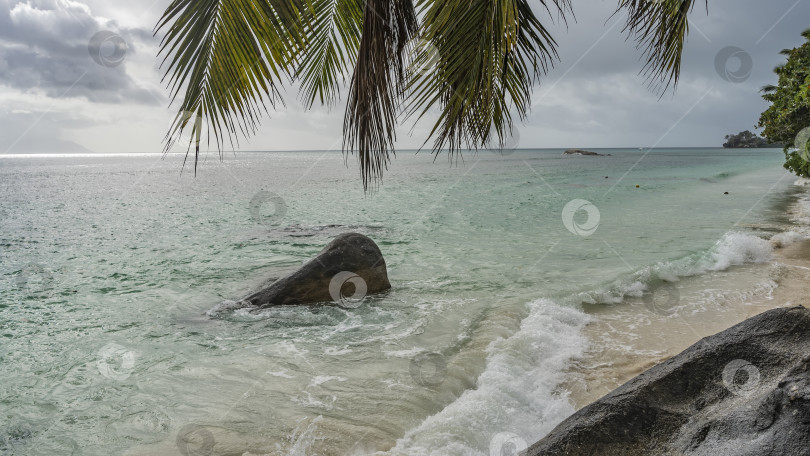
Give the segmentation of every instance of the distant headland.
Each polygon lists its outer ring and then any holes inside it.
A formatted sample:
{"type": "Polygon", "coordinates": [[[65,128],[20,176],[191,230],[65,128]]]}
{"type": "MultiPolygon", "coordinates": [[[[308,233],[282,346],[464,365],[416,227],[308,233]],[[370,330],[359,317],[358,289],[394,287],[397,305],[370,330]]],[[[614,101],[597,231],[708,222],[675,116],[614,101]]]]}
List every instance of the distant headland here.
{"type": "Polygon", "coordinates": [[[724,148],[770,148],[783,147],[783,144],[774,144],[769,142],[764,138],[748,130],[747,130],[734,135],[726,135],[725,138],[726,141],[723,145],[724,148]]]}

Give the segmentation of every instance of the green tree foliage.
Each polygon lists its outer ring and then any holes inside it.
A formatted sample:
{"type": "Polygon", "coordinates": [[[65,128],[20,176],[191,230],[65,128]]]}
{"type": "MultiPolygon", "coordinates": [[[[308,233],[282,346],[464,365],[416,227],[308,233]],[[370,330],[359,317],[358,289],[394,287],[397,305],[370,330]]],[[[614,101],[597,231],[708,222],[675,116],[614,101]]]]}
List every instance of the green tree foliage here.
{"type": "Polygon", "coordinates": [[[734,135],[725,135],[726,142],[723,145],[724,148],[754,148],[773,147],[767,140],[748,130],[747,130],[734,135]]]}
{"type": "MultiPolygon", "coordinates": [[[[396,128],[404,119],[418,121],[428,112],[439,112],[426,143],[432,139],[434,152],[446,150],[451,154],[463,148],[501,147],[511,134],[514,120],[524,120],[530,108],[532,87],[558,59],[557,44],[546,27],[547,19],[573,17],[572,0],[172,0],[155,29],[164,34],[160,50],[172,101],[180,100],[179,112],[166,137],[166,151],[190,128],[189,150],[194,142],[196,169],[203,126],[207,126],[207,142],[221,152],[226,142],[234,146],[233,138],[255,133],[260,117],[283,102],[284,86],[297,90],[306,108],[317,102],[329,106],[338,101],[340,91],[348,87],[343,130],[343,151],[358,154],[364,188],[381,177],[395,151],[396,128]]],[[[644,55],[642,72],[656,90],[675,86],[678,80],[684,43],[688,33],[688,14],[700,0],[617,0],[617,13],[626,19],[623,30],[644,55]]]]}
{"type": "Polygon", "coordinates": [[[785,144],[784,151],[786,157],[785,168],[800,176],[810,177],[810,156],[809,152],[810,128],[810,28],[802,33],[806,41],[798,47],[781,51],[787,58],[787,62],[773,70],[778,76],[778,85],[763,87],[763,98],[771,103],[770,107],[761,114],[758,127],[765,127],[762,135],[771,142],[785,144]]]}

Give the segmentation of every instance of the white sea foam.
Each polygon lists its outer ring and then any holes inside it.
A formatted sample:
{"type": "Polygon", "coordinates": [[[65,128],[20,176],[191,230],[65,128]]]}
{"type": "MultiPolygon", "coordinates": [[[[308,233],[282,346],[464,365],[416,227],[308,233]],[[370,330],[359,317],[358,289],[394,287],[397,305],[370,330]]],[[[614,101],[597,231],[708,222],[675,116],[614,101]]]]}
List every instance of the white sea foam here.
{"type": "Polygon", "coordinates": [[[580,293],[572,297],[573,301],[592,303],[616,304],[622,302],[625,297],[641,297],[654,283],[662,281],[676,282],[685,277],[694,276],[713,271],[722,271],[734,266],[753,263],[765,263],[773,258],[773,246],[771,242],[755,235],[739,232],[728,232],[709,249],[677,260],[662,262],[643,268],[628,277],[621,278],[603,288],[588,292],[580,293]]]}
{"type": "Polygon", "coordinates": [[[581,331],[590,319],[585,313],[574,308],[561,306],[547,299],[541,299],[528,304],[529,314],[522,322],[519,330],[508,339],[497,339],[488,346],[487,368],[478,378],[476,388],[464,392],[458,399],[438,413],[428,418],[398,441],[389,454],[406,455],[489,455],[491,443],[505,432],[516,435],[523,441],[532,442],[540,438],[575,410],[566,392],[556,391],[572,359],[584,354],[587,347],[587,340],[581,331]]]}
{"type": "Polygon", "coordinates": [[[348,379],[344,377],[334,376],[316,376],[311,379],[309,386],[317,386],[327,382],[332,381],[343,382],[348,379]]]}
{"type": "Polygon", "coordinates": [[[252,306],[246,301],[241,301],[225,300],[216,305],[212,308],[207,311],[206,315],[210,317],[215,317],[222,314],[227,313],[238,311],[239,309],[248,308],[252,306]]]}
{"type": "Polygon", "coordinates": [[[304,422],[300,422],[290,438],[292,445],[285,453],[289,456],[305,456],[310,454],[310,448],[317,439],[318,423],[324,418],[321,416],[317,416],[308,423],[304,422]]]}
{"type": "Polygon", "coordinates": [[[750,234],[731,232],[724,235],[709,252],[710,256],[709,262],[699,261],[690,275],[696,275],[708,271],[718,271],[725,270],[732,266],[750,263],[763,263],[773,258],[773,246],[764,239],[750,234]]]}
{"type": "Polygon", "coordinates": [[[266,371],[266,374],[276,377],[278,377],[290,379],[297,378],[293,375],[291,375],[287,373],[287,369],[283,369],[279,371],[266,371]]]}
{"type": "Polygon", "coordinates": [[[324,354],[331,356],[339,356],[347,354],[354,351],[346,346],[348,345],[344,345],[340,348],[331,346],[324,348],[324,354]]]}
{"type": "Polygon", "coordinates": [[[792,209],[793,221],[802,226],[807,227],[810,223],[810,192],[801,197],[796,203],[792,209]]]}
{"type": "Polygon", "coordinates": [[[304,408],[311,408],[327,410],[332,410],[337,399],[335,395],[328,394],[314,395],[309,391],[305,390],[297,395],[290,397],[290,400],[295,403],[304,408]]]}
{"type": "MultiPolygon", "coordinates": [[[[529,443],[541,438],[575,410],[566,393],[557,389],[572,361],[586,352],[588,341],[581,331],[591,318],[573,306],[562,306],[545,298],[529,304],[529,315],[515,334],[507,339],[498,339],[489,346],[486,370],[478,378],[476,388],[465,392],[457,400],[435,415],[428,418],[401,438],[388,454],[401,455],[489,455],[491,442],[505,432],[529,443]]],[[[767,262],[773,258],[773,242],[754,235],[740,232],[728,232],[707,251],[673,261],[663,262],[650,266],[614,283],[607,289],[576,295],[572,301],[600,303],[618,303],[628,296],[641,297],[654,281],[677,281],[684,277],[725,270],[736,265],[767,262]]],[[[778,238],[778,242],[791,242],[801,235],[783,234],[778,238]]]]}
{"type": "Polygon", "coordinates": [[[799,241],[806,239],[807,235],[803,233],[795,231],[787,231],[774,235],[771,239],[771,243],[774,247],[778,248],[785,247],[799,241]]]}
{"type": "Polygon", "coordinates": [[[385,356],[400,358],[405,358],[410,359],[422,353],[428,352],[425,349],[419,346],[406,349],[398,350],[384,351],[385,356]]]}

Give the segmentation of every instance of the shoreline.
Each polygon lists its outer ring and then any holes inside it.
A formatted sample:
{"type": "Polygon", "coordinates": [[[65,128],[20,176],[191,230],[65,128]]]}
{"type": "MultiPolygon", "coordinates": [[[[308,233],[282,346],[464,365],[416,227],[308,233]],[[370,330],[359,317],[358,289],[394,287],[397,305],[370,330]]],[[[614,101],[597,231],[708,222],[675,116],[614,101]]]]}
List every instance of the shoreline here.
{"type": "MultiPolygon", "coordinates": [[[[759,287],[754,285],[738,294],[728,293],[723,295],[726,299],[719,307],[698,309],[694,314],[683,317],[676,315],[665,316],[652,314],[640,298],[627,297],[619,304],[594,304],[585,306],[586,313],[593,319],[583,330],[583,335],[594,342],[596,335],[622,335],[645,348],[640,353],[637,347],[625,346],[626,351],[616,350],[616,343],[605,350],[591,350],[584,357],[572,359],[572,366],[564,375],[564,381],[557,386],[553,394],[568,398],[574,405],[575,412],[604,396],[648,369],[659,364],[676,355],[702,338],[721,332],[750,317],[774,308],[801,305],[810,308],[810,296],[804,292],[810,276],[810,238],[774,249],[774,256],[768,263],[749,264],[681,279],[680,284],[691,282],[695,288],[720,281],[735,283],[741,278],[764,277],[778,285],[774,287],[759,287]],[[679,338],[658,338],[656,342],[664,344],[656,347],[652,338],[642,339],[639,334],[621,330],[616,324],[629,315],[644,316],[648,325],[638,327],[643,334],[679,335],[679,338]]],[[[265,441],[254,435],[239,433],[225,428],[205,426],[217,444],[240,449],[262,448],[265,441]]],[[[175,454],[176,440],[171,438],[157,443],[128,449],[124,454],[131,456],[175,454]]],[[[368,450],[367,454],[407,454],[408,448],[397,447],[400,437],[391,448],[381,451],[368,450]]],[[[318,421],[313,421],[304,433],[315,432],[318,421]]],[[[531,445],[539,440],[525,437],[524,442],[531,445]]],[[[447,425],[440,420],[432,424],[447,425]]],[[[597,348],[607,346],[591,343],[597,348]]],[[[550,423],[549,432],[556,426],[550,423]]]]}
{"type": "Polygon", "coordinates": [[[700,276],[685,278],[675,284],[683,291],[677,311],[669,315],[654,313],[640,298],[629,298],[617,305],[584,305],[584,311],[594,319],[582,330],[591,343],[586,355],[573,360],[564,382],[558,386],[557,392],[567,396],[578,410],[599,399],[648,369],[675,356],[701,339],[721,332],[749,318],[775,308],[798,306],[810,307],[810,240],[806,238],[783,247],[774,242],[774,258],[767,263],[736,266],[724,271],[706,273],[700,276]],[[713,289],[706,289],[710,293],[696,294],[693,290],[714,283],[720,284],[713,289]],[[744,288],[732,289],[737,284],[745,284],[744,288]],[[714,305],[706,307],[706,300],[714,305]]]}
{"type": "Polygon", "coordinates": [[[807,455],[810,446],[810,309],[804,306],[779,307],[760,313],[716,334],[703,338],[675,356],[643,372],[588,406],[583,407],[521,453],[527,456],[559,454],[620,456],[733,454],[750,456],[773,455],[807,455]]]}

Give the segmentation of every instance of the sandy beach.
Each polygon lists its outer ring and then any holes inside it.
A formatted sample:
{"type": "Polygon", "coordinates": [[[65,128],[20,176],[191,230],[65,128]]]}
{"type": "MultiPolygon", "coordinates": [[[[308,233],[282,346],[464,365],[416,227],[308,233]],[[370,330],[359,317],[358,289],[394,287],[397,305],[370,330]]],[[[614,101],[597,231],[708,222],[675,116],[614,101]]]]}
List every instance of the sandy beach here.
{"type": "Polygon", "coordinates": [[[802,240],[774,250],[774,260],[764,264],[737,266],[728,270],[685,279],[677,283],[681,300],[671,315],[662,315],[650,310],[641,299],[628,299],[622,303],[610,306],[600,305],[586,306],[586,311],[595,318],[584,330],[592,345],[585,356],[577,360],[568,374],[568,380],[559,387],[562,394],[570,393],[570,397],[578,409],[598,399],[647,369],[679,353],[702,338],[722,331],[748,318],[777,307],[810,306],[810,294],[807,287],[810,282],[810,240],[802,240]],[[709,288],[707,282],[714,282],[709,288]]]}

